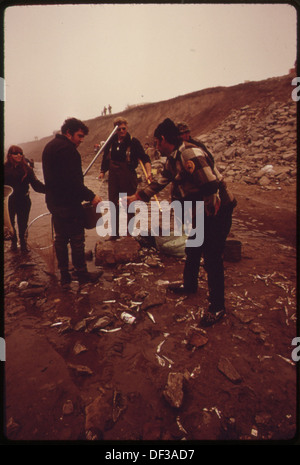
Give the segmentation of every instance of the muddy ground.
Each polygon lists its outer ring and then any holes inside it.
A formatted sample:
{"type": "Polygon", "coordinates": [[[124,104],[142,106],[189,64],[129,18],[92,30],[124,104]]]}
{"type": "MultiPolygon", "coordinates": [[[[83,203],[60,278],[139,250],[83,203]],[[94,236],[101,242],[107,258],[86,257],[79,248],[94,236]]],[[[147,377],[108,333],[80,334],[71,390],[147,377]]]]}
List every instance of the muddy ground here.
{"type": "MultiPolygon", "coordinates": [[[[153,444],[160,441],[176,442],[183,440],[201,444],[206,441],[264,441],[292,441],[297,435],[297,365],[292,358],[292,340],[297,336],[296,323],[296,186],[283,186],[270,190],[244,184],[232,186],[238,202],[229,239],[239,240],[242,245],[241,261],[225,261],[227,314],[223,321],[205,330],[198,327],[201,312],[207,305],[207,292],[205,272],[201,270],[198,293],[184,298],[176,296],[166,289],[166,283],[181,279],[184,260],[162,254],[152,249],[142,248],[135,263],[96,267],[94,260],[88,262],[89,269],[103,271],[99,282],[81,287],[74,281],[69,291],[60,288],[56,266],[51,257],[52,249],[42,250],[32,249],[28,255],[10,251],[8,242],[4,243],[5,335],[6,348],[4,408],[7,438],[12,441],[75,441],[98,440],[100,445],[133,441],[139,444],[149,441],[153,444]],[[164,395],[169,373],[181,373],[183,377],[181,406],[175,408],[164,395]],[[121,320],[122,311],[130,312],[136,319],[132,325],[121,320]],[[99,329],[93,324],[105,315],[107,323],[99,329]],[[230,372],[225,372],[220,363],[226,359],[230,365],[230,372]],[[147,308],[143,303],[150,295],[152,306],[147,308]],[[158,260],[146,265],[145,260],[149,256],[158,260]]],[[[86,248],[91,249],[99,237],[90,234],[86,248]]],[[[33,204],[40,195],[32,193],[33,204]]]]}

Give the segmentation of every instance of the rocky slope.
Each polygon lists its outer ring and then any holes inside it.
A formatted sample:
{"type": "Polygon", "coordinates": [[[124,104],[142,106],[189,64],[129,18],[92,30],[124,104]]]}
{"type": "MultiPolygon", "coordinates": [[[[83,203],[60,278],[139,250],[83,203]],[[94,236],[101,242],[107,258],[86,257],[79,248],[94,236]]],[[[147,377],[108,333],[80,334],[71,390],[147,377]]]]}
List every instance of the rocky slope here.
{"type": "MultiPolygon", "coordinates": [[[[212,148],[213,152],[221,162],[221,169],[226,170],[226,174],[235,179],[253,183],[261,178],[259,171],[267,165],[274,165],[265,169],[264,178],[259,182],[264,185],[271,184],[276,185],[276,181],[286,180],[289,174],[295,180],[296,148],[296,104],[291,97],[293,75],[289,75],[256,82],[249,82],[230,87],[221,87],[205,89],[168,100],[134,107],[117,114],[102,116],[86,121],[89,128],[89,133],[80,148],[84,167],[88,165],[94,156],[94,144],[107,139],[113,128],[113,119],[120,114],[128,119],[130,133],[140,139],[141,143],[152,142],[154,129],[164,118],[169,117],[175,121],[184,120],[189,124],[193,136],[198,136],[212,148]],[[234,176],[237,170],[239,177],[234,176]]],[[[21,144],[28,157],[40,162],[44,146],[54,135],[40,140],[21,144]]]]}
{"type": "Polygon", "coordinates": [[[266,107],[254,104],[245,106],[238,110],[233,110],[223,122],[207,135],[200,136],[201,140],[206,143],[215,155],[219,170],[223,173],[229,181],[242,182],[249,184],[258,184],[262,186],[279,186],[281,182],[287,185],[295,181],[297,173],[296,161],[297,141],[296,112],[296,104],[292,100],[282,103],[275,100],[266,107]]]}

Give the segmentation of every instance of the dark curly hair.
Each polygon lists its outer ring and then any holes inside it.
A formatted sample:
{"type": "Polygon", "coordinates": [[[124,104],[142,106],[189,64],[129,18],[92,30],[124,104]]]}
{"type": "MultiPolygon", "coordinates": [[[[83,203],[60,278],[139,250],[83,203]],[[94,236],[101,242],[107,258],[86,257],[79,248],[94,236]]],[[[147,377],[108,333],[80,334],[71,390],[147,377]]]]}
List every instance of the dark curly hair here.
{"type": "Polygon", "coordinates": [[[174,145],[176,148],[180,144],[179,135],[179,131],[177,127],[174,122],[170,119],[166,118],[163,122],[159,124],[155,130],[154,134],[154,138],[161,139],[163,135],[164,137],[169,143],[174,145]]]}
{"type": "Polygon", "coordinates": [[[69,118],[65,120],[63,126],[62,124],[61,130],[62,134],[66,134],[68,132],[72,135],[79,130],[82,130],[85,135],[87,135],[89,131],[88,127],[81,121],[75,118],[69,118]]]}

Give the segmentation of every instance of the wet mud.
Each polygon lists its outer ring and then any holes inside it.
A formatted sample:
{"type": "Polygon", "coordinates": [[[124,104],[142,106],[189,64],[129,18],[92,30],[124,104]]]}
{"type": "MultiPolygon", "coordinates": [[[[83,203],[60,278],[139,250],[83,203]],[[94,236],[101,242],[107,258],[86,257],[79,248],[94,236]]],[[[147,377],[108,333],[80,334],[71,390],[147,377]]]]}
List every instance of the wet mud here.
{"type": "MultiPolygon", "coordinates": [[[[167,290],[167,283],[181,280],[185,259],[163,254],[152,246],[140,246],[137,260],[103,267],[95,265],[95,245],[99,240],[95,231],[87,231],[86,250],[89,254],[88,268],[101,274],[98,283],[80,286],[75,279],[68,290],[61,289],[53,248],[35,249],[33,243],[49,233],[49,224],[36,224],[29,233],[30,254],[10,251],[8,242],[4,243],[4,298],[6,355],[5,370],[5,403],[6,437],[10,440],[41,441],[97,441],[101,444],[126,441],[192,441],[200,444],[204,441],[291,441],[297,434],[297,364],[291,357],[296,330],[296,196],[295,186],[284,186],[280,189],[269,190],[237,183],[232,186],[238,202],[229,239],[241,241],[241,260],[225,262],[227,315],[213,327],[203,329],[198,326],[201,314],[207,305],[207,282],[203,266],[199,278],[198,294],[178,297],[167,290]]],[[[43,195],[32,193],[32,219],[46,211],[43,195]]],[[[100,185],[94,172],[86,178],[87,185],[106,197],[107,184],[100,185]]],[[[161,198],[169,199],[167,190],[161,198]]],[[[125,239],[118,242],[122,248],[125,239]]]]}

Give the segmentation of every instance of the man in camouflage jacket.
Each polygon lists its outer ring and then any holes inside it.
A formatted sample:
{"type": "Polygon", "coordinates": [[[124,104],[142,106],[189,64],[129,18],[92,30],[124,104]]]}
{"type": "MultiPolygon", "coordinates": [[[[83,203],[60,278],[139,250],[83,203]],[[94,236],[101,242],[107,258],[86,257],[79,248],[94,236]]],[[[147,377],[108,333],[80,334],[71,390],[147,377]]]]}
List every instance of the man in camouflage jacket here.
{"type": "MultiPolygon", "coordinates": [[[[170,286],[170,289],[177,293],[196,293],[198,286],[198,278],[201,256],[204,260],[204,268],[207,273],[209,296],[209,306],[200,323],[204,326],[209,326],[222,318],[225,313],[223,253],[226,239],[231,227],[232,212],[236,203],[217,170],[213,168],[205,151],[189,142],[182,142],[179,137],[178,130],[174,122],[167,118],[155,129],[154,136],[157,148],[167,159],[164,170],[159,178],[127,199],[129,203],[136,200],[149,201],[151,197],[159,192],[172,182],[172,200],[176,199],[182,202],[191,201],[193,205],[193,217],[195,221],[197,201],[204,201],[204,242],[198,246],[186,246],[186,259],[183,276],[183,283],[179,286],[170,286]]],[[[192,235],[189,239],[193,239],[192,235]]]]}

